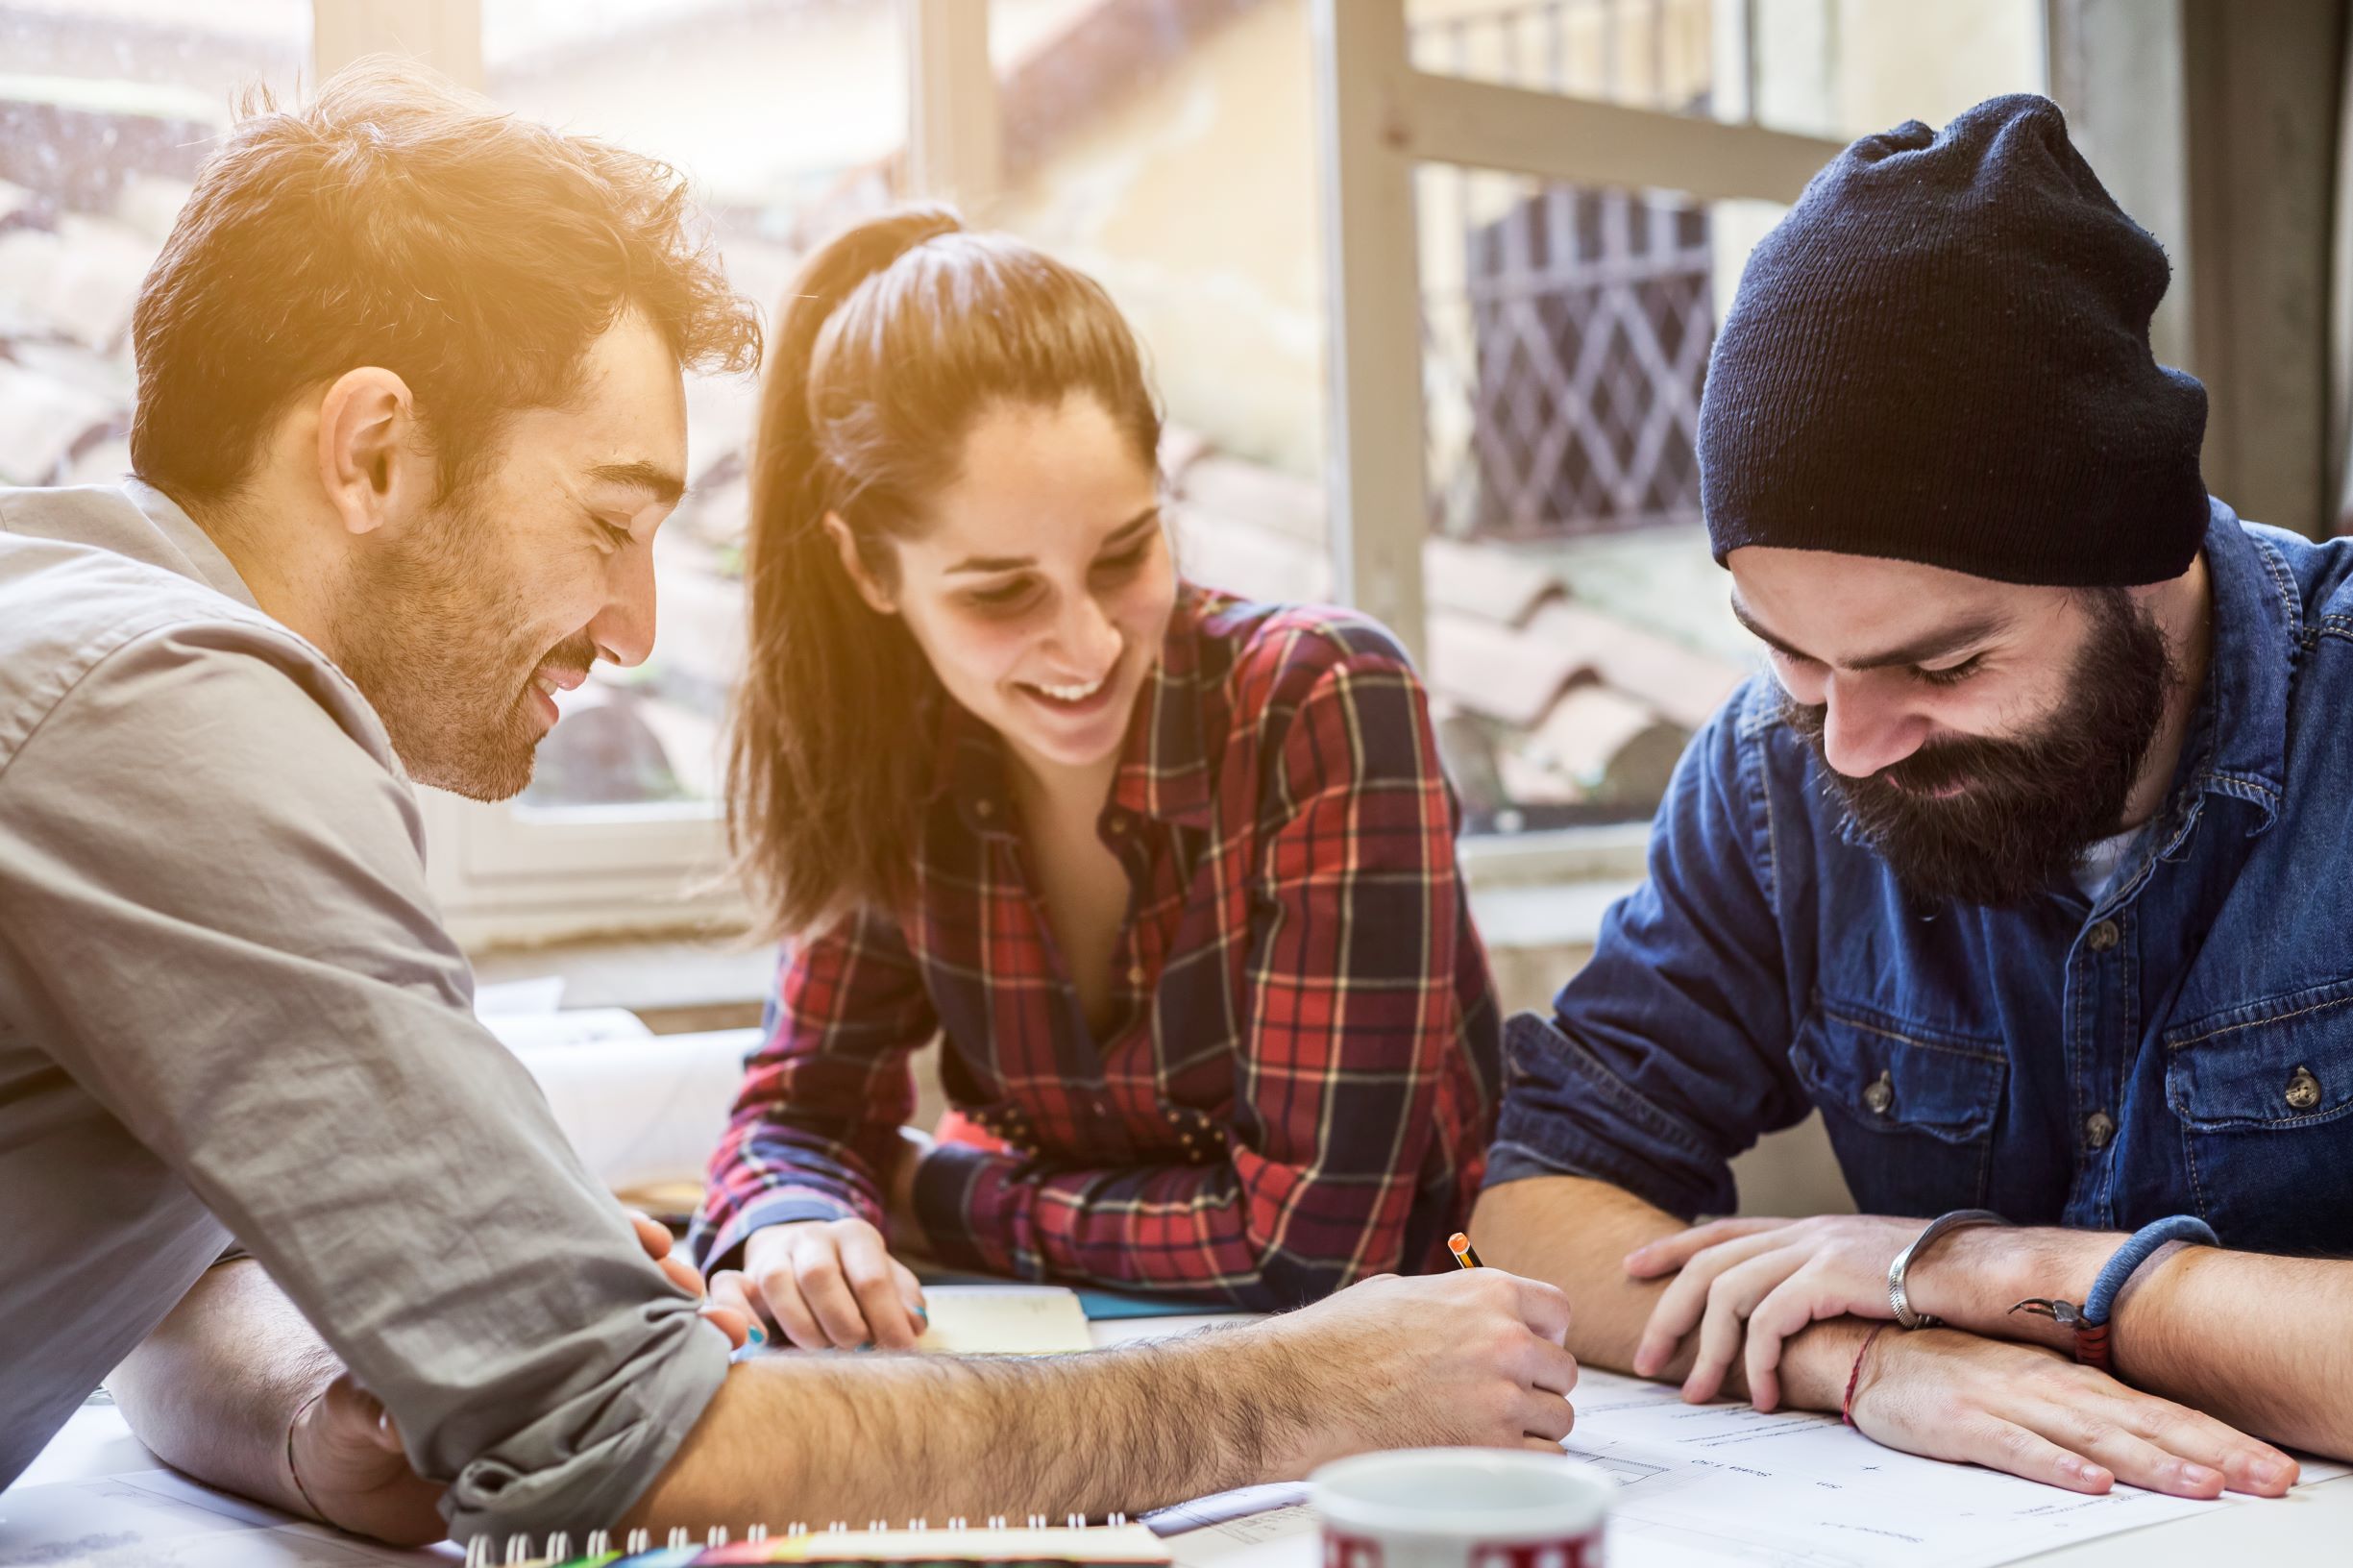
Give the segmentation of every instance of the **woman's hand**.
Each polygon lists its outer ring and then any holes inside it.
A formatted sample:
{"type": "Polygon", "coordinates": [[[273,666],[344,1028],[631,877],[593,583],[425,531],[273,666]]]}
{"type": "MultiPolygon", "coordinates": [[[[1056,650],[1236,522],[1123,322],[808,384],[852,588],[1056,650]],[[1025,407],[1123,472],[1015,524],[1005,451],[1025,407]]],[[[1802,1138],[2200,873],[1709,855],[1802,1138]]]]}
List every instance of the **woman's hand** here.
{"type": "Polygon", "coordinates": [[[2044,1347],[1983,1338],[1953,1330],[1889,1331],[1870,1344],[1857,1379],[1851,1414],[1857,1429],[1887,1446],[1917,1455],[1981,1465],[2079,1492],[2104,1493],[2117,1482],[2182,1497],[2214,1498],[2225,1489],[2277,1497],[2294,1483],[2298,1465],[2284,1453],[2196,1410],[2138,1390],[2044,1347]]]}
{"type": "Polygon", "coordinates": [[[880,1231],[865,1220],[852,1218],[828,1221],[808,1220],[768,1226],[754,1232],[746,1244],[744,1269],[720,1271],[711,1281],[714,1300],[756,1315],[764,1313],[793,1345],[807,1349],[875,1347],[890,1350],[911,1350],[928,1323],[920,1288],[913,1273],[890,1255],[880,1231]]]}
{"type": "Polygon", "coordinates": [[[1683,1384],[1684,1398],[1698,1404],[1718,1396],[1736,1359],[1741,1360],[1750,1398],[1758,1410],[1773,1410],[1780,1401],[1777,1369],[1784,1341],[1815,1321],[1846,1316],[1889,1318],[1886,1274],[1896,1257],[1919,1236],[1926,1221],[1853,1214],[1794,1221],[1775,1218],[1727,1219],[1693,1228],[1641,1247],[1625,1259],[1626,1271],[1636,1280],[1677,1275],[1654,1308],[1634,1355],[1633,1371],[1652,1377],[1673,1362],[1687,1336],[1698,1330],[1697,1358],[1683,1384]]]}
{"type": "Polygon", "coordinates": [[[923,1233],[915,1210],[915,1191],[917,1175],[923,1159],[937,1147],[934,1138],[915,1127],[902,1125],[898,1130],[900,1140],[886,1188],[886,1208],[895,1236],[920,1237],[923,1233]]]}
{"type": "Polygon", "coordinates": [[[701,1315],[726,1335],[732,1348],[742,1349],[758,1324],[757,1314],[737,1301],[723,1302],[707,1296],[703,1277],[684,1257],[676,1255],[669,1229],[640,1211],[626,1210],[641,1246],[674,1284],[703,1302],[699,1310],[701,1315]]]}

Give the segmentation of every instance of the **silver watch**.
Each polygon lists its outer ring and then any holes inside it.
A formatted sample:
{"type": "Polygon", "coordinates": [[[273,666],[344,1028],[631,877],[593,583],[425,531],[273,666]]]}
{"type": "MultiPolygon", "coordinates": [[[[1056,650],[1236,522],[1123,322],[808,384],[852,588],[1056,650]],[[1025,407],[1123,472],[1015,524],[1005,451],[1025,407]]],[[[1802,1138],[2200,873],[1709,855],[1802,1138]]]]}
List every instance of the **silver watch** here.
{"type": "Polygon", "coordinates": [[[1905,1287],[1906,1273],[1911,1262],[1935,1241],[1952,1230],[1978,1225],[2008,1223],[2001,1215],[1988,1210],[1964,1210],[1948,1213],[1932,1220],[1920,1235],[1892,1261],[1887,1273],[1888,1299],[1894,1320],[1905,1330],[1939,1327],[1942,1319],[1914,1311],[1908,1302],[1905,1287]]]}

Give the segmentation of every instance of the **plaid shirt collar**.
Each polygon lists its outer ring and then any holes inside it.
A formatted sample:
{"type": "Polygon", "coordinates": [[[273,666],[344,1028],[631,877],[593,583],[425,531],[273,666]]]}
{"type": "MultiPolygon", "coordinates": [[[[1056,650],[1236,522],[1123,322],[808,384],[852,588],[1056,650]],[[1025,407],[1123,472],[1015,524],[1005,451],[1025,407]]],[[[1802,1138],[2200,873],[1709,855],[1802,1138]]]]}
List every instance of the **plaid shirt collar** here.
{"type": "MultiPolygon", "coordinates": [[[[1108,809],[1123,809],[1171,824],[1207,830],[1213,824],[1213,779],[1206,736],[1224,731],[1224,716],[1207,711],[1226,703],[1216,673],[1204,671],[1201,656],[1201,596],[1191,584],[1181,584],[1160,657],[1148,673],[1131,717],[1108,809]]],[[[1016,830],[1003,740],[992,727],[944,692],[934,692],[939,713],[933,796],[949,795],[964,825],[978,836],[1008,835],[1016,830]]]]}

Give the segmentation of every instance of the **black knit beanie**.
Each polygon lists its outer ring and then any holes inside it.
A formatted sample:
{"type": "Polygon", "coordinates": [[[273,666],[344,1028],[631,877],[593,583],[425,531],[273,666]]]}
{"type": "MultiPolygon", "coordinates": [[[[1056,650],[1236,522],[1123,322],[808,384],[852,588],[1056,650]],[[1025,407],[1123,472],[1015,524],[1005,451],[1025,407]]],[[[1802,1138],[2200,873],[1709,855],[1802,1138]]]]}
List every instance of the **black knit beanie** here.
{"type": "Polygon", "coordinates": [[[2043,97],[2017,94],[1981,103],[1937,134],[1917,120],[1856,141],[1813,179],[1794,208],[1753,251],[1709,361],[1697,430],[1703,502],[1715,559],[1752,544],[1918,561],[2002,581],[2061,586],[2136,585],[2167,580],[2189,569],[2201,544],[2209,510],[2198,461],[2207,402],[2197,380],[2154,362],[2146,334],[2170,272],[2161,246],[2119,208],[2070,140],[2061,110],[2043,97]]]}

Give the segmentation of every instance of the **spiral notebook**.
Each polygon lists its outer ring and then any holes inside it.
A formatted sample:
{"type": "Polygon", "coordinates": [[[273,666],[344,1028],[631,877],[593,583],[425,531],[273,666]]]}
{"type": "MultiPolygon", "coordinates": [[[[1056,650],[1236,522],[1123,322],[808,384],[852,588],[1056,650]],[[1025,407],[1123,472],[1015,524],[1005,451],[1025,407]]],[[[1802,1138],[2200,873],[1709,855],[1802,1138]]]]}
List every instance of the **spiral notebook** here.
{"type": "Polygon", "coordinates": [[[779,1536],[756,1528],[742,1542],[731,1542],[725,1529],[712,1529],[699,1544],[685,1529],[671,1530],[665,1545],[656,1548],[647,1531],[590,1532],[578,1556],[561,1531],[539,1542],[518,1535],[501,1543],[480,1535],[470,1541],[465,1560],[469,1568],[721,1568],[724,1565],[811,1564],[836,1568],[850,1564],[984,1563],[1005,1568],[1019,1564],[1094,1564],[1155,1568],[1172,1562],[1168,1553],[1152,1530],[1115,1515],[1110,1523],[1092,1526],[1075,1518],[1064,1526],[1052,1526],[1041,1515],[1018,1525],[995,1516],[975,1527],[959,1518],[937,1530],[919,1520],[908,1529],[829,1527],[816,1531],[796,1524],[779,1536]]]}

